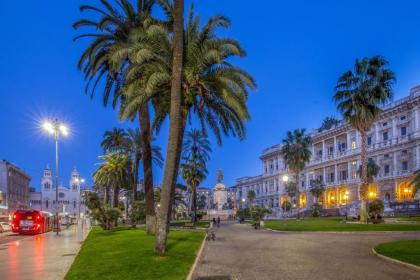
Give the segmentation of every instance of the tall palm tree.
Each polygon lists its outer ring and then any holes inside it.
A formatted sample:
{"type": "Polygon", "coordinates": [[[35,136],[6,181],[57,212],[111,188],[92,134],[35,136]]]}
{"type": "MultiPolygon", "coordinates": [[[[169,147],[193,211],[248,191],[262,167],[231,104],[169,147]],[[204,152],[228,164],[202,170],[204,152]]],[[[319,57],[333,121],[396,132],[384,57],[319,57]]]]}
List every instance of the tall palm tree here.
{"type": "Polygon", "coordinates": [[[105,131],[101,145],[105,153],[119,152],[123,152],[127,151],[129,143],[127,138],[128,136],[127,132],[123,129],[119,128],[113,128],[113,130],[109,131],[105,131]]]}
{"type": "Polygon", "coordinates": [[[113,190],[113,198],[112,203],[113,207],[118,207],[118,198],[119,192],[121,188],[127,189],[131,186],[132,178],[131,165],[131,161],[130,157],[126,154],[120,153],[111,153],[99,157],[102,161],[99,166],[95,171],[93,175],[93,179],[96,185],[106,187],[111,187],[113,190]]]}
{"type": "Polygon", "coordinates": [[[362,142],[361,149],[361,159],[362,165],[360,193],[361,195],[361,210],[360,217],[361,222],[367,222],[366,206],[364,201],[368,184],[368,173],[367,134],[370,129],[379,116],[382,110],[380,106],[385,104],[392,99],[392,87],[395,81],[395,76],[393,72],[387,68],[389,62],[381,56],[374,56],[370,58],[356,59],[353,70],[348,70],[339,77],[337,84],[335,88],[336,92],[333,98],[337,104],[338,109],[346,120],[360,133],[362,142]]]}
{"type": "Polygon", "coordinates": [[[299,202],[299,183],[300,173],[304,168],[306,164],[311,158],[311,154],[310,145],[312,141],[309,135],[305,134],[305,129],[297,129],[293,131],[288,131],[285,139],[283,139],[283,145],[281,149],[281,153],[288,168],[293,174],[295,178],[295,183],[294,185],[296,189],[295,194],[296,203],[297,209],[297,218],[299,219],[300,215],[299,202]]]}
{"type": "MultiPolygon", "coordinates": [[[[75,40],[83,38],[90,38],[91,42],[82,54],[78,64],[78,68],[83,71],[87,80],[86,93],[90,92],[92,98],[96,88],[102,79],[106,82],[103,91],[103,102],[106,107],[111,99],[113,108],[123,101],[123,97],[121,93],[122,86],[124,82],[122,74],[128,66],[129,60],[122,60],[116,63],[110,60],[110,53],[116,44],[125,44],[129,38],[130,33],[134,30],[142,30],[144,21],[151,19],[151,11],[156,2],[155,0],[138,0],[136,8],[128,0],[116,0],[115,5],[110,4],[107,0],[101,0],[102,7],[97,7],[89,5],[84,5],[79,8],[82,11],[96,12],[99,16],[99,20],[82,19],[74,23],[73,27],[77,29],[81,27],[91,27],[96,31],[83,34],[76,37],[75,40]]],[[[144,103],[135,108],[138,113],[140,130],[142,131],[141,145],[143,146],[143,168],[145,179],[145,188],[147,204],[147,211],[149,214],[154,213],[154,206],[151,199],[153,192],[152,149],[150,142],[152,138],[150,126],[150,118],[148,104],[144,103]]],[[[146,217],[147,228],[148,232],[152,232],[155,224],[148,222],[146,217]]],[[[162,5],[165,6],[166,1],[161,0],[162,5]]],[[[135,199],[136,192],[133,192],[133,198],[135,199]]]]}
{"type": "Polygon", "coordinates": [[[183,162],[181,165],[182,175],[190,190],[192,194],[192,202],[193,222],[196,222],[197,218],[197,188],[201,182],[205,179],[208,172],[206,167],[206,163],[210,158],[211,149],[210,144],[207,135],[203,133],[196,129],[191,129],[193,130],[187,132],[185,140],[183,146],[183,162]]]}

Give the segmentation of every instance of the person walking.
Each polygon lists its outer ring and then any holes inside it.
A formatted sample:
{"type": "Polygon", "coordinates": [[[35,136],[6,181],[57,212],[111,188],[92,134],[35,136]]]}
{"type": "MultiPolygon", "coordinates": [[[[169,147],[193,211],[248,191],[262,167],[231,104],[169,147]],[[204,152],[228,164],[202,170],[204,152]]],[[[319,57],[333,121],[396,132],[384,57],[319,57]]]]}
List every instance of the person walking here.
{"type": "Polygon", "coordinates": [[[216,226],[217,223],[215,218],[213,217],[212,221],[213,225],[213,227],[216,226]]]}
{"type": "Polygon", "coordinates": [[[220,216],[218,216],[217,221],[217,226],[219,229],[220,225],[220,216]]]}

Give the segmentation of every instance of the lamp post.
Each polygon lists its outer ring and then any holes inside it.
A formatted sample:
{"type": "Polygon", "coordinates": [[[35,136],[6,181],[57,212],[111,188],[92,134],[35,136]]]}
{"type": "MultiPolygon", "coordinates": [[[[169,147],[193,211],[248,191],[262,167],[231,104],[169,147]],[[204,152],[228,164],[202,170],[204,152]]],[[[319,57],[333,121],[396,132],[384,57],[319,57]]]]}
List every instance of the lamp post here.
{"type": "Polygon", "coordinates": [[[43,127],[44,130],[54,137],[55,143],[55,163],[56,167],[55,174],[56,200],[55,198],[56,204],[56,233],[58,236],[59,232],[59,218],[58,197],[58,168],[59,164],[58,149],[58,141],[60,137],[60,135],[65,136],[69,135],[68,134],[68,128],[62,123],[57,120],[59,119],[55,119],[52,121],[48,121],[44,122],[43,127]]]}
{"type": "Polygon", "coordinates": [[[346,191],[344,196],[345,202],[346,212],[345,217],[346,222],[348,218],[348,203],[349,191],[346,191]]]}
{"type": "Polygon", "coordinates": [[[76,177],[75,182],[79,184],[79,189],[78,206],[78,220],[80,217],[81,212],[80,214],[81,203],[82,202],[81,199],[82,195],[81,194],[81,186],[83,182],[84,184],[85,180],[84,178],[77,178],[76,177]]]}

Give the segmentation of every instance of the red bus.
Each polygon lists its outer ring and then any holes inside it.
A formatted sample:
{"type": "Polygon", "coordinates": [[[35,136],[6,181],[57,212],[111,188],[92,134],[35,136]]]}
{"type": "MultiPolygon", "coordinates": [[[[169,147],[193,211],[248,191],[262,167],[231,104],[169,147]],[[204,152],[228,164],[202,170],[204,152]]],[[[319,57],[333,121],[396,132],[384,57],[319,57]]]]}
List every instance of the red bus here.
{"type": "Polygon", "coordinates": [[[13,232],[21,234],[37,234],[47,232],[52,230],[53,226],[54,218],[52,214],[48,212],[33,210],[18,210],[13,214],[11,227],[13,232]]]}

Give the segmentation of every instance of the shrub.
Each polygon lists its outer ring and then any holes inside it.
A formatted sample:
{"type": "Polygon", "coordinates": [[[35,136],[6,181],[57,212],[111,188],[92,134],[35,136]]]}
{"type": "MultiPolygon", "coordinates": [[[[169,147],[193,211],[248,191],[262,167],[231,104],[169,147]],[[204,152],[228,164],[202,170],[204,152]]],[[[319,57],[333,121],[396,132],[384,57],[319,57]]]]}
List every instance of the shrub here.
{"type": "Polygon", "coordinates": [[[369,203],[369,216],[373,223],[379,223],[382,219],[382,215],[384,210],[384,206],[383,201],[379,199],[375,199],[369,203]]]}
{"type": "Polygon", "coordinates": [[[93,210],[92,213],[93,218],[98,221],[99,225],[105,230],[108,230],[112,228],[116,223],[121,216],[121,211],[117,208],[113,208],[107,205],[103,206],[105,207],[100,207],[93,210]]]}
{"type": "Polygon", "coordinates": [[[286,212],[291,210],[291,203],[288,201],[283,201],[282,205],[281,206],[283,211],[287,211],[286,212]]]}
{"type": "Polygon", "coordinates": [[[134,201],[131,203],[131,207],[129,212],[129,216],[131,223],[132,227],[136,227],[136,223],[137,224],[145,219],[146,215],[145,214],[145,203],[142,201],[134,201]]]}
{"type": "Polygon", "coordinates": [[[312,216],[315,217],[319,217],[320,215],[320,213],[322,209],[322,205],[318,203],[316,203],[312,205],[312,216]]]}
{"type": "Polygon", "coordinates": [[[250,218],[250,209],[248,208],[242,208],[237,210],[236,216],[242,219],[250,218]]]}
{"type": "Polygon", "coordinates": [[[266,208],[261,208],[255,205],[251,207],[250,211],[251,217],[254,223],[258,223],[263,219],[265,215],[271,212],[270,209],[266,208]]]}

